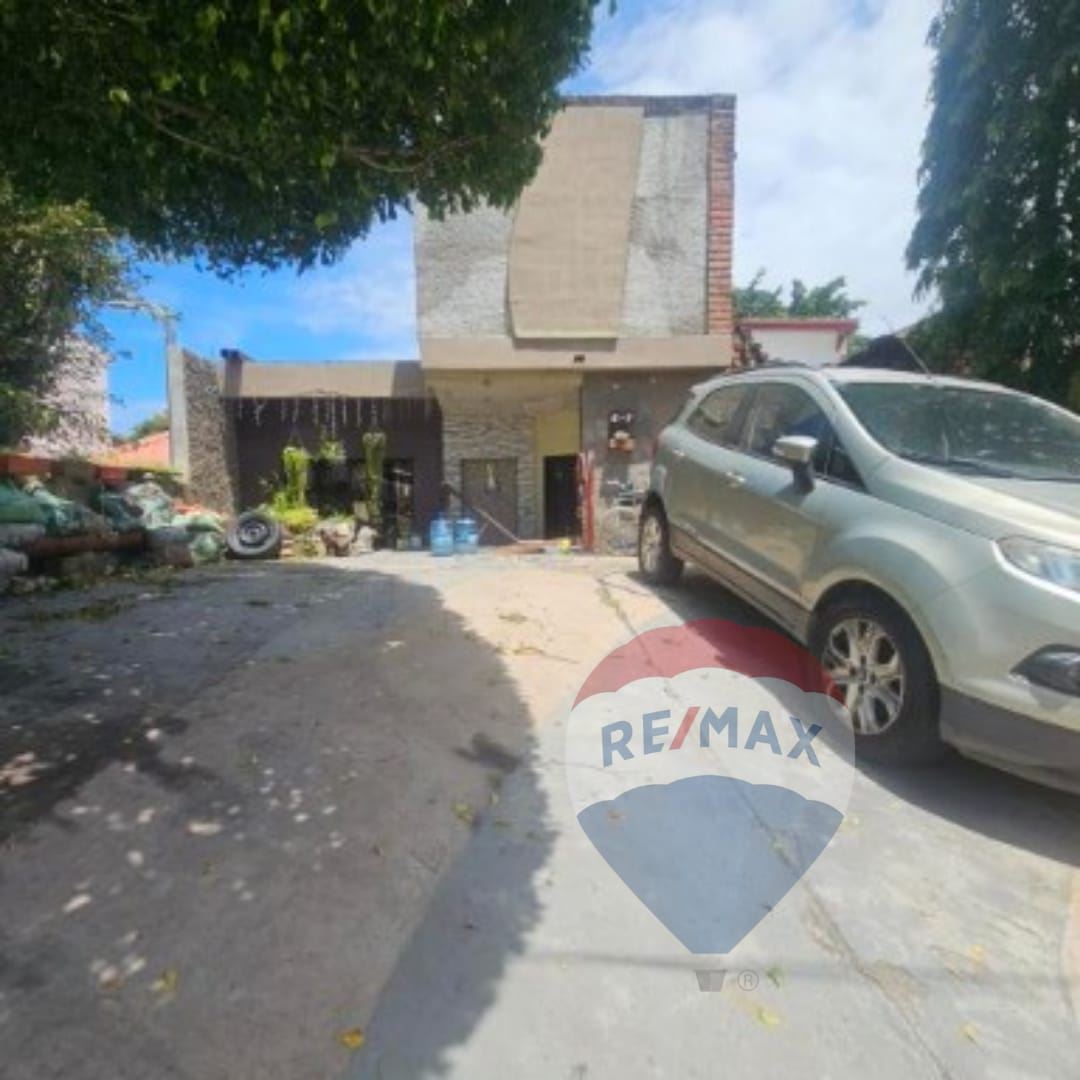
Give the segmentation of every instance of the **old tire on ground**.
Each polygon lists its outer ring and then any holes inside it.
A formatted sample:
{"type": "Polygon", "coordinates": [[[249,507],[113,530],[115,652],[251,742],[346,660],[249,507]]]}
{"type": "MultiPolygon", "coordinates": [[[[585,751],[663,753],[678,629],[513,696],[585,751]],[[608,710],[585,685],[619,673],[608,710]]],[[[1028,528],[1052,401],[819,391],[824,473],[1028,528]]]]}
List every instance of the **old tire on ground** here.
{"type": "Polygon", "coordinates": [[[279,554],[282,543],[282,530],[280,525],[273,517],[261,511],[249,511],[240,515],[228,529],[226,541],[230,554],[235,558],[251,560],[273,558],[279,554]]]}
{"type": "Polygon", "coordinates": [[[684,567],[683,561],[674,555],[671,549],[668,523],[662,507],[658,502],[650,502],[644,508],[639,522],[638,541],[638,560],[640,573],[649,583],[657,585],[670,585],[678,582],[684,567]]]}
{"type": "Polygon", "coordinates": [[[947,752],[939,731],[939,688],[931,658],[915,626],[899,607],[872,592],[845,598],[827,607],[815,619],[809,642],[810,650],[835,682],[851,714],[857,758],[889,765],[916,765],[936,762],[947,752]]]}

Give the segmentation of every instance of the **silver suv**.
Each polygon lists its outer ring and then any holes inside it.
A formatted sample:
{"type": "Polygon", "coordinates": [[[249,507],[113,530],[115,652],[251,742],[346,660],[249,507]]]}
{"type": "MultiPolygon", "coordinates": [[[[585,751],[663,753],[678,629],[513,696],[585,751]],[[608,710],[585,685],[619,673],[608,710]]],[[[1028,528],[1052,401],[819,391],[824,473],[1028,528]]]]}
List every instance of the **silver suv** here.
{"type": "Polygon", "coordinates": [[[696,387],[679,415],[660,437],[639,531],[639,564],[646,579],[672,585],[690,560],[769,616],[807,646],[828,671],[851,713],[859,754],[871,760],[909,764],[934,758],[946,742],[973,757],[1058,786],[1080,790],[1080,417],[1031,396],[970,380],[851,368],[819,369],[777,366],[720,376],[696,387]]]}

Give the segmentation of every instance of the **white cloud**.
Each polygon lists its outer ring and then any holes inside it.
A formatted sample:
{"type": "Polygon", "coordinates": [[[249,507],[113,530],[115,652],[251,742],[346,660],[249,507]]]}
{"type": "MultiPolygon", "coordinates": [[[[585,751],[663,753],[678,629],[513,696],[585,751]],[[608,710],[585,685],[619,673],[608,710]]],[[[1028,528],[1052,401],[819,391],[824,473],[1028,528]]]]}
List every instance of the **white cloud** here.
{"type": "Polygon", "coordinates": [[[846,274],[851,292],[870,302],[862,314],[864,331],[875,334],[910,321],[926,306],[912,300],[913,278],[904,268],[903,253],[913,223],[919,150],[926,122],[931,55],[924,42],[937,0],[702,0],[690,4],[651,6],[647,15],[623,32],[617,19],[598,35],[591,73],[606,92],[669,93],[735,92],[738,96],[737,183],[735,260],[737,281],[744,282],[761,266],[776,284],[799,276],[811,284],[846,274]]]}
{"type": "Polygon", "coordinates": [[[339,333],[355,335],[363,354],[412,356],[416,354],[416,309],[411,218],[402,218],[396,223],[373,233],[366,242],[357,244],[340,264],[307,279],[300,278],[295,288],[295,317],[300,326],[316,334],[339,333]]]}

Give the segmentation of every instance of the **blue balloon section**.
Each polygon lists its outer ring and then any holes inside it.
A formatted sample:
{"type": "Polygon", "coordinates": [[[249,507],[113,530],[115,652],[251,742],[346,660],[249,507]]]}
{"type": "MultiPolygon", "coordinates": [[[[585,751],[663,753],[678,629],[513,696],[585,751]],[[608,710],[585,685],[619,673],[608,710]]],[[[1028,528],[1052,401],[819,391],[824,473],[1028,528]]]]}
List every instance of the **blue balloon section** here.
{"type": "Polygon", "coordinates": [[[825,849],[844,817],[838,810],[785,788],[751,783],[727,776],[705,775],[661,785],[640,786],[613,799],[593,804],[579,814],[579,820],[590,840],[619,877],[692,953],[709,954],[728,953],[773,909],[825,849]]]}

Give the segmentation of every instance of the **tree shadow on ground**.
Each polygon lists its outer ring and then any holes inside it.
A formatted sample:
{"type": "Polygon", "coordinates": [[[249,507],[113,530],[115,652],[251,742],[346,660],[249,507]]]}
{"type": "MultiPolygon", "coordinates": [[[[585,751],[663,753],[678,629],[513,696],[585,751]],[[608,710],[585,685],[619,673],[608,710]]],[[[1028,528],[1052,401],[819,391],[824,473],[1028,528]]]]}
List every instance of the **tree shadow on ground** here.
{"type": "Polygon", "coordinates": [[[3,875],[0,993],[5,1003],[5,1075],[17,1080],[48,1075],[233,1078],[237,1071],[272,1079],[335,1075],[343,1066],[348,1031],[370,1028],[372,1045],[406,1053],[416,1073],[444,1073],[450,1050],[466,1039],[493,1001],[501,975],[540,915],[535,878],[551,851],[528,711],[497,652],[444,607],[438,590],[422,582],[352,566],[320,564],[220,570],[213,588],[120,610],[97,639],[81,625],[45,620],[5,660],[47,681],[51,691],[32,717],[22,705],[0,717],[4,759],[30,752],[51,766],[8,793],[5,826],[14,842],[0,850],[3,875]],[[75,652],[95,670],[122,663],[139,672],[139,709],[65,704],[65,677],[74,696],[84,676],[63,658],[75,652]],[[396,1026],[376,1004],[413,975],[445,984],[438,1011],[422,1032],[396,1026]],[[446,935],[468,956],[460,970],[424,971],[424,943],[432,933],[446,935]],[[110,808],[117,825],[70,815],[74,800],[110,808]],[[466,882],[468,903],[448,909],[438,902],[451,882],[466,882]],[[75,889],[95,897],[76,911],[70,903],[75,889]],[[135,822],[151,799],[158,812],[146,825],[135,822]],[[176,971],[175,985],[161,990],[162,971],[176,971]],[[146,740],[145,714],[153,714],[156,736],[146,740]],[[534,823],[507,829],[502,815],[534,823]],[[118,942],[135,942],[117,963],[118,942]],[[102,713],[97,725],[81,718],[89,710],[102,713]],[[208,828],[193,835],[193,815],[208,828]]]}
{"type": "MultiPolygon", "coordinates": [[[[1080,796],[1051,789],[962,757],[951,750],[940,764],[917,768],[886,767],[858,759],[857,766],[866,777],[899,798],[937,816],[994,839],[1073,866],[1080,866],[1080,796]]],[[[778,627],[718,583],[691,569],[681,585],[657,591],[682,619],[723,618],[750,625],[778,627]]]]}

